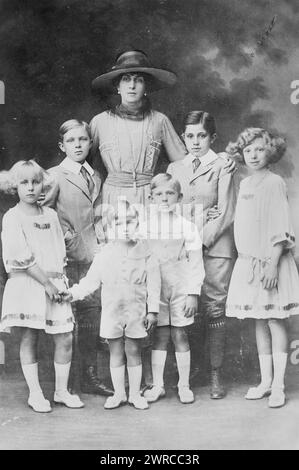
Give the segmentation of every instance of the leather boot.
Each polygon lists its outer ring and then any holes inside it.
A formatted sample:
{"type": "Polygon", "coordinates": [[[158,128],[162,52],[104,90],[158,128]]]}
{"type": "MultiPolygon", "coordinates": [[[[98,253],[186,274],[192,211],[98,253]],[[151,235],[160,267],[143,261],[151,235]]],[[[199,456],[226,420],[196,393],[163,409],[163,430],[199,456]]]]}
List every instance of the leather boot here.
{"type": "Polygon", "coordinates": [[[226,393],[226,391],[222,383],[220,370],[219,368],[217,369],[212,369],[211,374],[211,383],[210,398],[213,399],[221,399],[225,397],[226,393]]]}
{"type": "Polygon", "coordinates": [[[95,394],[107,396],[112,396],[115,392],[100,381],[96,374],[96,367],[91,365],[84,370],[83,381],[81,388],[81,391],[84,393],[91,394],[95,394]]]}

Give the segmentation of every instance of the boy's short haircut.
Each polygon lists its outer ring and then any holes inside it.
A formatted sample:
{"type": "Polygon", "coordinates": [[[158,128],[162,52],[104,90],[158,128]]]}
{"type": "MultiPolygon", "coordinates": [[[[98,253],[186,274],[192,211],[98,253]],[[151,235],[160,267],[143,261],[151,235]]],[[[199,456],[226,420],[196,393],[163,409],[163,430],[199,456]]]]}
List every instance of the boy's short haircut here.
{"type": "Polygon", "coordinates": [[[167,173],[160,173],[153,177],[150,184],[150,192],[154,191],[157,187],[169,183],[174,190],[180,195],[181,193],[181,186],[180,182],[171,175],[167,173]]]}
{"type": "Polygon", "coordinates": [[[130,219],[138,219],[139,214],[135,206],[129,203],[126,199],[120,198],[116,206],[112,206],[107,209],[103,215],[103,223],[107,224],[111,227],[113,222],[118,220],[119,217],[124,217],[130,219]]]}
{"type": "Polygon", "coordinates": [[[205,130],[209,135],[211,138],[215,133],[216,135],[216,124],[215,119],[210,113],[203,111],[193,110],[195,111],[190,111],[185,117],[183,123],[183,133],[185,133],[187,125],[191,125],[202,124],[202,125],[205,130]]]}
{"type": "Polygon", "coordinates": [[[71,119],[66,121],[60,126],[59,131],[59,141],[63,143],[63,136],[69,131],[75,128],[82,127],[85,129],[90,139],[92,140],[91,130],[90,127],[87,122],[75,119],[71,119]]]}

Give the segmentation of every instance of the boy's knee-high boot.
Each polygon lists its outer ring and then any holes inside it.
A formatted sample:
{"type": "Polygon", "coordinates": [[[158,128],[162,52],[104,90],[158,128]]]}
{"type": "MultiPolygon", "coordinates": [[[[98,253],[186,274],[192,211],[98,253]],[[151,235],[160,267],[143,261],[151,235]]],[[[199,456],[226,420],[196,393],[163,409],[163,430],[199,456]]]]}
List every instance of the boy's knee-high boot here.
{"type": "Polygon", "coordinates": [[[98,378],[97,371],[97,339],[99,335],[98,319],[93,318],[98,312],[91,308],[87,317],[78,323],[78,344],[82,360],[83,371],[82,378],[82,387],[81,385],[82,392],[107,396],[113,396],[113,390],[108,387],[98,378]]]}
{"type": "Polygon", "coordinates": [[[214,399],[219,399],[224,397],[226,393],[225,389],[222,382],[221,375],[224,358],[225,348],[226,331],[225,324],[225,319],[224,315],[214,319],[210,318],[208,326],[209,338],[209,352],[210,356],[211,376],[211,390],[210,397],[214,399]]]}

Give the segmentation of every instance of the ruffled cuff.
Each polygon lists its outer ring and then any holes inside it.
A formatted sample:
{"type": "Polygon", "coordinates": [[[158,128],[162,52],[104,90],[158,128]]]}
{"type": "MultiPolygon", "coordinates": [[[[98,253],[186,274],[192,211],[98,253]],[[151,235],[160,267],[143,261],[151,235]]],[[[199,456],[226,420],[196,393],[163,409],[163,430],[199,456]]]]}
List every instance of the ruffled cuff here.
{"type": "Polygon", "coordinates": [[[271,239],[271,243],[274,247],[275,244],[284,242],[285,249],[286,248],[290,249],[293,248],[295,245],[295,236],[286,232],[275,235],[271,239]]]}
{"type": "Polygon", "coordinates": [[[35,265],[36,263],[34,255],[30,256],[32,257],[22,260],[14,260],[16,259],[6,261],[6,265],[7,269],[12,270],[26,270],[31,267],[35,265]]]}

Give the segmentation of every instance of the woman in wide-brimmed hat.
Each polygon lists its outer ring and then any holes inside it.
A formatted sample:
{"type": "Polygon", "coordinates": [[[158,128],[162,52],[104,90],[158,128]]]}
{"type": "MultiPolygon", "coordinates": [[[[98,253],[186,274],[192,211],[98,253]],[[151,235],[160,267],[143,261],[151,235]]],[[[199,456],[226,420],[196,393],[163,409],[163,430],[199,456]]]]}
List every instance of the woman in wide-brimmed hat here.
{"type": "MultiPolygon", "coordinates": [[[[97,90],[104,95],[111,94],[119,94],[121,99],[119,105],[95,116],[90,123],[92,134],[94,150],[99,150],[101,159],[107,171],[107,177],[102,188],[102,203],[116,206],[120,197],[125,197],[128,202],[146,205],[149,201],[150,185],[159,157],[162,145],[163,145],[170,161],[178,160],[184,158],[186,151],[183,143],[175,131],[169,119],[164,114],[152,109],[147,94],[159,89],[173,85],[176,81],[176,75],[170,71],[153,67],[145,53],[137,50],[125,52],[118,56],[115,64],[110,71],[97,77],[93,82],[93,88],[97,90]]],[[[150,383],[150,359],[146,357],[145,348],[143,361],[145,381],[150,383]]]]}
{"type": "Polygon", "coordinates": [[[163,145],[170,161],[182,159],[186,153],[183,143],[175,131],[169,119],[164,114],[152,109],[147,94],[159,89],[173,85],[176,81],[176,74],[170,71],[153,67],[145,53],[138,50],[124,52],[118,56],[115,64],[110,71],[97,77],[92,83],[93,87],[103,93],[120,93],[121,103],[114,108],[96,115],[91,121],[91,125],[94,147],[98,148],[104,165],[108,174],[102,189],[102,203],[115,204],[119,196],[125,196],[129,202],[145,204],[148,199],[150,181],[152,177],[163,145]]]}

